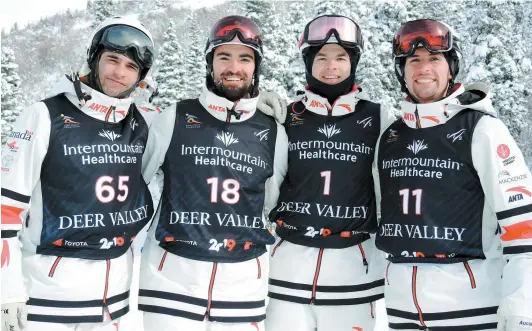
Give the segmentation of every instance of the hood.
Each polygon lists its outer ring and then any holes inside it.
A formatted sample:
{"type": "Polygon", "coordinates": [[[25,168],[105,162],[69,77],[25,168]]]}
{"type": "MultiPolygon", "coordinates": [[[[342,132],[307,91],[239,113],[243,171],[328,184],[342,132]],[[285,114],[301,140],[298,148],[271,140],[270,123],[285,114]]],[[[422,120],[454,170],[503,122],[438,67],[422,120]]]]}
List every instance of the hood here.
{"type": "Polygon", "coordinates": [[[133,101],[133,98],[128,98],[120,99],[111,97],[99,92],[80,82],[81,91],[85,98],[78,98],[75,88],[74,83],[66,74],[59,81],[52,90],[50,97],[62,94],[64,94],[71,103],[86,114],[99,120],[110,122],[118,122],[125,118],[133,101]]]}
{"type": "Polygon", "coordinates": [[[211,91],[205,86],[202,93],[199,97],[199,101],[204,108],[213,116],[219,120],[230,122],[242,122],[252,117],[255,112],[260,94],[253,98],[241,99],[234,102],[220,96],[219,96],[211,91]],[[229,117],[228,114],[232,114],[229,117]]]}
{"type": "Polygon", "coordinates": [[[358,101],[361,100],[371,101],[366,93],[362,91],[359,87],[355,85],[351,92],[341,96],[331,105],[327,99],[327,98],[314,93],[307,88],[304,95],[300,100],[305,106],[307,110],[320,115],[328,115],[329,113],[333,116],[342,116],[353,112],[358,101]]]}
{"type": "Polygon", "coordinates": [[[460,84],[456,90],[446,98],[436,102],[423,104],[417,104],[407,101],[402,101],[400,107],[403,120],[410,128],[425,128],[443,124],[464,109],[472,109],[484,112],[493,116],[497,116],[493,108],[491,98],[491,93],[487,85],[480,83],[475,83],[465,87],[460,84]]]}

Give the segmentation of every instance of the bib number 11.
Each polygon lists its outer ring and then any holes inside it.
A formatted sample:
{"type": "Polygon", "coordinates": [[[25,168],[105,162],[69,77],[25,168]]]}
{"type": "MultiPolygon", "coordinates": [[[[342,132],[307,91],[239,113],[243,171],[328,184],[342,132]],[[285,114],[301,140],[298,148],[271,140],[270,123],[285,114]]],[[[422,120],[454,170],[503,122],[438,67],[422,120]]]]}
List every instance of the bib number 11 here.
{"type": "MultiPolygon", "coordinates": [[[[399,193],[402,197],[402,206],[404,216],[409,214],[409,207],[410,189],[406,188],[408,189],[403,189],[399,191],[399,193]]],[[[416,189],[411,191],[412,195],[412,196],[416,198],[415,203],[415,214],[417,215],[421,215],[421,207],[422,193],[422,189],[416,189]]]]}

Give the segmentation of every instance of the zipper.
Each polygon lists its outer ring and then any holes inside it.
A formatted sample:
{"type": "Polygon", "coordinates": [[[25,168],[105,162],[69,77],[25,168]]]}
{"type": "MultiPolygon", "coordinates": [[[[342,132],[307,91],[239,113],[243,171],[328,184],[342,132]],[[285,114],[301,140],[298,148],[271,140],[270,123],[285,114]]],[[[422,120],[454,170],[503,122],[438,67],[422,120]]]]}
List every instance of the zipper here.
{"type": "Polygon", "coordinates": [[[476,283],[474,275],[467,261],[462,263],[464,263],[464,266],[469,276],[471,285],[471,288],[474,289],[476,288],[476,283]]]}
{"type": "Polygon", "coordinates": [[[271,257],[273,257],[278,247],[283,243],[284,239],[281,239],[274,247],[271,254],[271,257]]]}
{"type": "Polygon", "coordinates": [[[416,122],[417,128],[421,128],[420,118],[419,116],[419,112],[416,104],[415,114],[416,118],[416,122]]]}
{"type": "Polygon", "coordinates": [[[416,288],[417,270],[418,266],[414,266],[413,268],[412,279],[412,293],[415,306],[418,312],[419,319],[421,324],[423,328],[423,330],[428,330],[428,328],[425,323],[423,319],[423,314],[419,305],[416,292],[417,292],[416,288]]]}
{"type": "Polygon", "coordinates": [[[168,251],[165,250],[165,251],[161,259],[158,269],[160,272],[163,268],[163,266],[167,256],[168,251]]]}
{"type": "Polygon", "coordinates": [[[107,123],[109,120],[109,116],[110,118],[111,113],[114,109],[115,108],[114,106],[110,106],[108,110],[106,115],[105,120],[107,123]]]}
{"type": "Polygon", "coordinates": [[[371,316],[373,320],[375,317],[374,309],[374,305],[373,302],[370,302],[371,316]]]}
{"type": "Polygon", "coordinates": [[[60,256],[58,256],[54,262],[49,272],[49,277],[53,277],[58,264],[62,257],[60,256]]]}
{"type": "Polygon", "coordinates": [[[389,281],[388,275],[390,264],[391,266],[391,262],[389,262],[386,269],[386,280],[388,285],[390,284],[389,281]]]}
{"type": "Polygon", "coordinates": [[[256,257],[257,264],[258,270],[258,275],[257,279],[261,279],[261,266],[260,261],[258,257],[256,257]]]}
{"type": "Polygon", "coordinates": [[[212,301],[212,292],[214,284],[214,282],[216,274],[217,266],[217,262],[214,262],[213,265],[209,287],[208,292],[208,300],[206,312],[204,316],[204,321],[205,319],[209,320],[210,318],[210,312],[212,301]]]}
{"type": "Polygon", "coordinates": [[[231,116],[234,115],[237,120],[239,120],[242,114],[241,113],[237,113],[235,110],[238,103],[238,99],[237,101],[235,101],[232,108],[230,109],[226,108],[227,113],[226,122],[228,125],[231,121],[231,116]]]}
{"type": "Polygon", "coordinates": [[[363,264],[366,268],[366,274],[368,274],[369,269],[369,265],[367,261],[365,253],[361,243],[359,243],[358,246],[360,250],[362,257],[363,261],[362,259],[363,264]]]}
{"type": "Polygon", "coordinates": [[[313,305],[315,303],[316,297],[316,288],[320,270],[321,267],[322,257],[324,249],[322,248],[320,248],[318,256],[315,274],[312,287],[312,296],[309,304],[313,305]]]}

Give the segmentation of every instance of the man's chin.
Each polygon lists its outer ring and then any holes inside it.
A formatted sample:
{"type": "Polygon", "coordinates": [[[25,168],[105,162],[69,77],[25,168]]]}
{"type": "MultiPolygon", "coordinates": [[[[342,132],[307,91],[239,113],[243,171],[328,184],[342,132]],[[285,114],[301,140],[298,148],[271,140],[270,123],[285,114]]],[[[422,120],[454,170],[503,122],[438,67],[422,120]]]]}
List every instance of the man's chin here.
{"type": "Polygon", "coordinates": [[[228,86],[224,85],[220,85],[216,84],[217,89],[220,95],[226,98],[231,101],[235,101],[246,97],[249,91],[250,87],[251,86],[246,86],[238,88],[228,86]]]}

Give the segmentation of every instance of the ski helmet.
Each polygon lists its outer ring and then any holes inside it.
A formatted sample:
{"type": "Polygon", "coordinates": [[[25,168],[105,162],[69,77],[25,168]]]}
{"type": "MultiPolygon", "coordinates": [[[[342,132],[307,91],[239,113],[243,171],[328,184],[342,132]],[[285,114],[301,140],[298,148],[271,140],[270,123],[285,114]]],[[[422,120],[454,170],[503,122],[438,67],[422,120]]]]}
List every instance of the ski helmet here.
{"type": "Polygon", "coordinates": [[[146,27],[135,18],[124,16],[117,16],[104,20],[92,33],[86,51],[86,61],[80,71],[80,76],[84,76],[90,73],[95,77],[97,73],[97,66],[98,60],[103,50],[108,50],[122,54],[132,59],[140,68],[139,82],[145,78],[153,63],[154,59],[154,45],[152,36],[146,27]]]}
{"type": "Polygon", "coordinates": [[[344,48],[348,49],[352,49],[355,57],[353,61],[354,66],[353,70],[355,70],[363,50],[364,44],[362,32],[358,24],[350,18],[342,15],[323,15],[315,18],[306,25],[304,30],[299,39],[298,48],[302,55],[304,63],[307,64],[307,56],[309,52],[309,48],[313,46],[321,47],[328,43],[333,43],[338,44],[344,48]]]}
{"type": "Polygon", "coordinates": [[[258,90],[260,66],[263,56],[263,40],[262,33],[257,24],[250,19],[242,16],[235,15],[231,15],[218,20],[214,25],[210,32],[208,40],[206,45],[205,52],[207,75],[207,86],[210,88],[214,86],[213,71],[213,61],[214,49],[219,46],[233,44],[246,46],[252,49],[255,54],[255,70],[253,76],[252,92],[258,90]]]}
{"type": "Polygon", "coordinates": [[[409,93],[404,78],[405,63],[408,56],[412,56],[418,47],[423,47],[431,53],[443,53],[448,63],[451,76],[449,87],[452,87],[457,76],[459,74],[462,57],[462,51],[459,37],[451,27],[444,23],[430,19],[421,19],[410,21],[403,24],[395,36],[392,43],[392,49],[395,65],[395,73],[401,85],[403,92],[409,93]]]}

